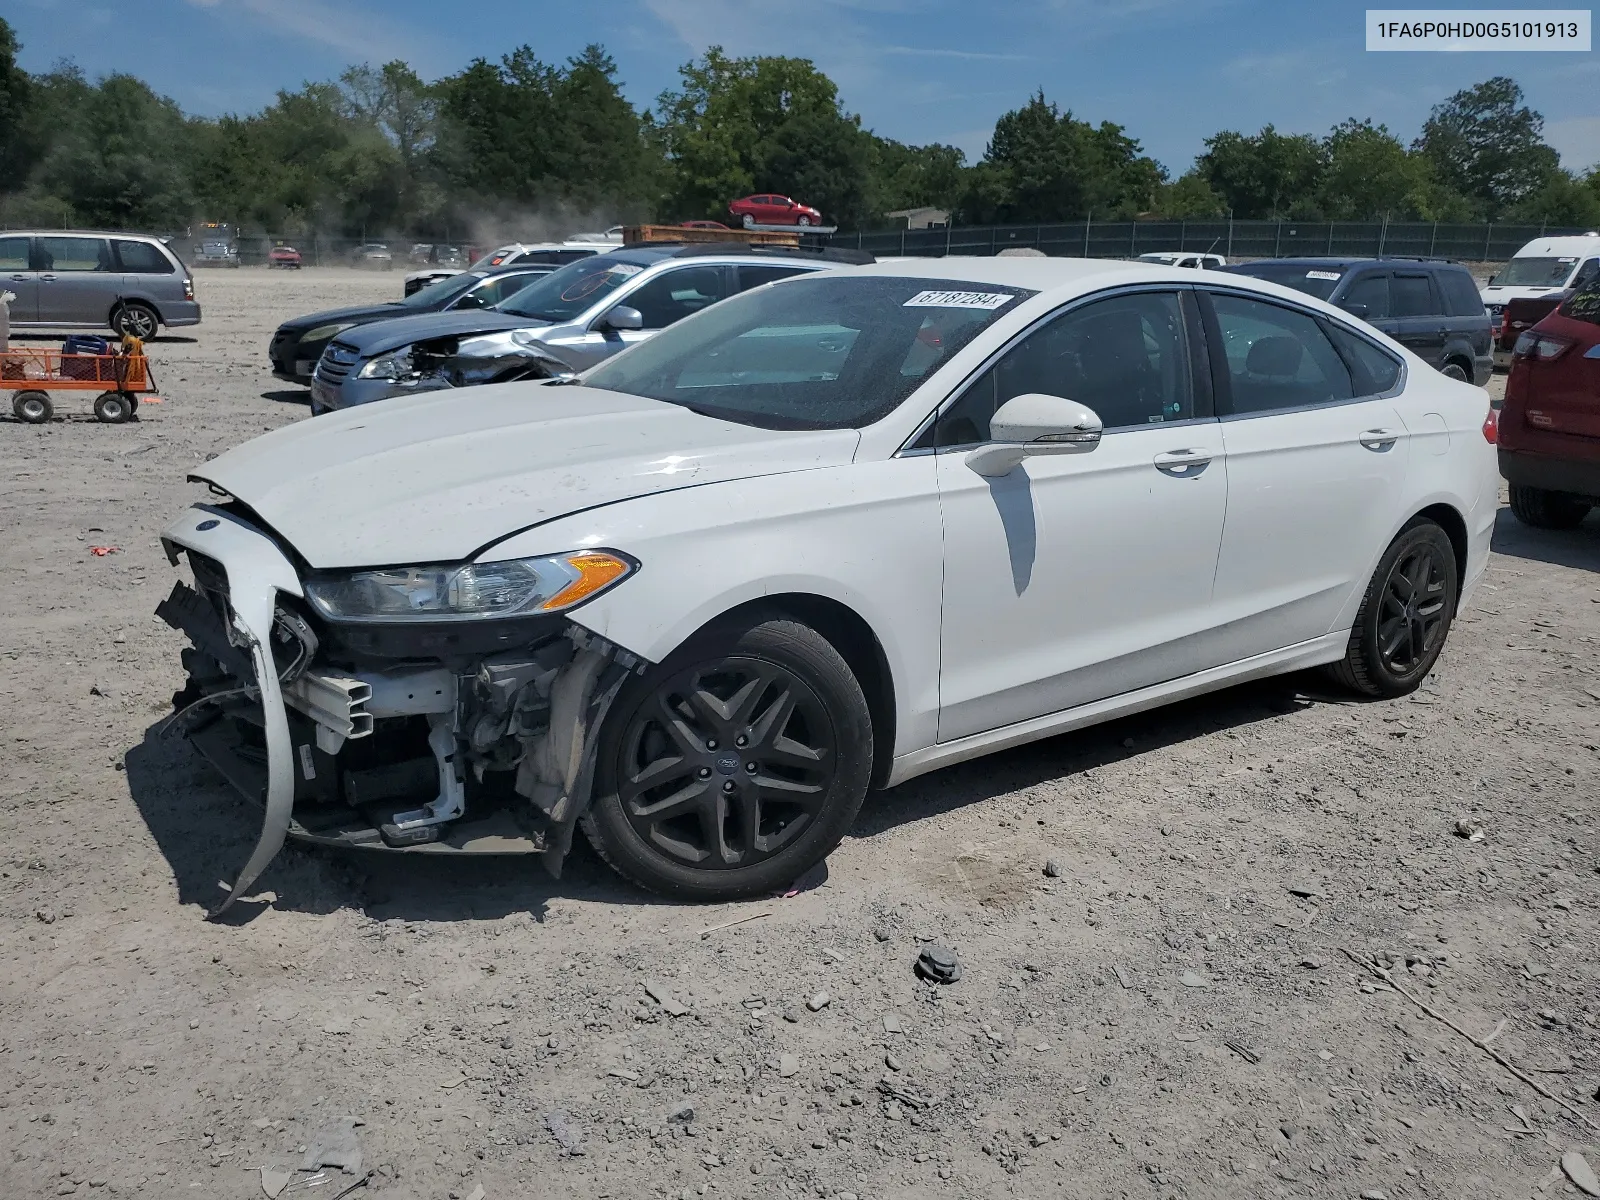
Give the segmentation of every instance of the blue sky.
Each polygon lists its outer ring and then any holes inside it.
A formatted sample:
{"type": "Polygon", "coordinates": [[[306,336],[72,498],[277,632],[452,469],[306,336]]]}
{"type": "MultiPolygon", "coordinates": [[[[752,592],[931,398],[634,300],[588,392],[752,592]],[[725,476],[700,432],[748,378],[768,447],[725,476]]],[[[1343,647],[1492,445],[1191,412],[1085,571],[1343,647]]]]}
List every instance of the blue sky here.
{"type": "Polygon", "coordinates": [[[845,104],[879,132],[908,142],[952,142],[977,159],[998,116],[1038,89],[1082,118],[1118,121],[1175,174],[1187,168],[1209,134],[1225,127],[1253,131],[1270,121],[1283,131],[1322,133],[1345,116],[1372,117],[1409,141],[1433,104],[1462,87],[1500,73],[1515,77],[1547,120],[1546,136],[1573,169],[1600,162],[1600,57],[1591,53],[1370,54],[1364,51],[1363,5],[1334,0],[1318,3],[1248,0],[815,0],[800,5],[744,0],[614,0],[554,3],[542,0],[142,0],[136,20],[102,0],[8,0],[8,15],[24,43],[23,64],[34,71],[69,56],[92,75],[115,69],[132,70],[196,115],[252,111],[269,102],[276,89],[336,75],[348,63],[404,58],[430,79],[527,42],[544,59],[558,61],[597,40],[614,55],[630,99],[644,105],[675,81],[677,66],[715,43],[736,54],[790,54],[811,58],[839,84],[845,104]]]}

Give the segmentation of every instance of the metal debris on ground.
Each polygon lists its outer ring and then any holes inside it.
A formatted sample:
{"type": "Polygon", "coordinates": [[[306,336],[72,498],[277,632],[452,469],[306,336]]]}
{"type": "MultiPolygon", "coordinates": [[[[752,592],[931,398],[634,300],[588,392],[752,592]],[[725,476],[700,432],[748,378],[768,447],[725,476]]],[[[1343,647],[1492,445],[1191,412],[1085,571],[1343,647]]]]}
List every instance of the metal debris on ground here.
{"type": "Polygon", "coordinates": [[[562,1110],[554,1110],[543,1117],[545,1126],[555,1139],[564,1154],[575,1157],[584,1155],[581,1131],[574,1126],[569,1115],[562,1110]]]}
{"type": "Polygon", "coordinates": [[[260,1185],[263,1192],[270,1200],[276,1200],[288,1185],[292,1177],[292,1172],[263,1166],[260,1170],[260,1185]]]}
{"type": "Polygon", "coordinates": [[[1257,1064],[1261,1061],[1260,1055],[1238,1041],[1228,1040],[1223,1043],[1227,1048],[1252,1065],[1257,1064]]]}
{"type": "Polygon", "coordinates": [[[350,1174],[361,1174],[363,1154],[355,1129],[365,1123],[352,1116],[342,1116],[333,1119],[321,1128],[309,1142],[301,1163],[301,1170],[313,1170],[327,1166],[337,1167],[350,1174]]]}
{"type": "Polygon", "coordinates": [[[689,1007],[678,1000],[658,981],[650,980],[645,982],[644,987],[647,994],[670,1015],[675,1017],[685,1015],[690,1011],[689,1007]]]}
{"type": "Polygon", "coordinates": [[[747,915],[726,922],[702,929],[699,934],[700,939],[706,940],[712,933],[730,928],[749,922],[764,918],[770,915],[769,909],[759,912],[747,915]]]}
{"type": "Polygon", "coordinates": [[[915,965],[915,973],[921,978],[928,981],[943,984],[953,983],[961,979],[963,972],[962,966],[954,950],[940,945],[931,944],[922,948],[915,965]]]}
{"type": "Polygon", "coordinates": [[[1568,1151],[1561,1156],[1560,1163],[1561,1170],[1574,1185],[1585,1194],[1592,1197],[1600,1197],[1600,1181],[1582,1154],[1575,1151],[1568,1151]]]}

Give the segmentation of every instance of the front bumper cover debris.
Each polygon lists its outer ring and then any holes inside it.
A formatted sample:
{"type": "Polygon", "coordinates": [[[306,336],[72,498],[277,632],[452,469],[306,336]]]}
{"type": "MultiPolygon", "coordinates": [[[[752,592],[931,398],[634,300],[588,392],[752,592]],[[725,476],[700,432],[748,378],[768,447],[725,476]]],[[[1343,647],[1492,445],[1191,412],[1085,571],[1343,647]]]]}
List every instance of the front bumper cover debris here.
{"type": "Polygon", "coordinates": [[[156,614],[194,643],[183,655],[191,677],[171,722],[236,789],[263,808],[261,829],[249,858],[210,917],[218,917],[251,888],[289,837],[326,846],[440,854],[538,853],[557,878],[578,820],[589,806],[599,731],[622,685],[643,662],[577,626],[559,626],[537,647],[430,664],[379,662],[375,668],[317,661],[317,635],[283,600],[302,596],[297,572],[273,540],[229,510],[197,505],[167,527],[162,536],[172,561],[187,550],[200,591],[179,582],[156,614]],[[468,804],[469,776],[481,783],[485,770],[514,772],[515,807],[468,804]],[[411,729],[426,721],[427,736],[414,753],[395,756],[373,736],[375,725],[411,729]]]}

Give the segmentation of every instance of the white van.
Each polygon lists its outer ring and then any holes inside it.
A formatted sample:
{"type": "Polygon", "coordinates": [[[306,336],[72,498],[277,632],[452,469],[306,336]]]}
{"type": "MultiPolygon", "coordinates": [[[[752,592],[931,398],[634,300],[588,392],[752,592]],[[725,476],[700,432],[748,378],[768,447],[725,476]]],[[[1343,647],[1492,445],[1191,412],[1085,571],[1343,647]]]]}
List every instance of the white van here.
{"type": "Polygon", "coordinates": [[[1183,268],[1208,269],[1219,269],[1226,265],[1227,261],[1223,255],[1212,253],[1180,252],[1150,252],[1139,255],[1139,260],[1183,268]]]}
{"type": "Polygon", "coordinates": [[[1511,299],[1533,298],[1582,285],[1600,275],[1600,233],[1590,231],[1582,235],[1538,238],[1523,246],[1501,272],[1491,277],[1481,296],[1492,320],[1498,321],[1504,305],[1511,299]]]}

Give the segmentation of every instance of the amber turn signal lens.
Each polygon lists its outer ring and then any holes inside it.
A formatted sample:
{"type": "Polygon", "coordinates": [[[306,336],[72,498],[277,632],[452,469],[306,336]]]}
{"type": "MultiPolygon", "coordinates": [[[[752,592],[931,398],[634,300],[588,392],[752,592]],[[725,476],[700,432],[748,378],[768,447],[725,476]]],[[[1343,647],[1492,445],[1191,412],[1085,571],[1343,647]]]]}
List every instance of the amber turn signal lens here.
{"type": "Polygon", "coordinates": [[[584,551],[565,556],[565,562],[578,572],[578,577],[539,607],[546,611],[568,607],[601,590],[631,571],[630,564],[612,555],[601,552],[584,551]]]}

